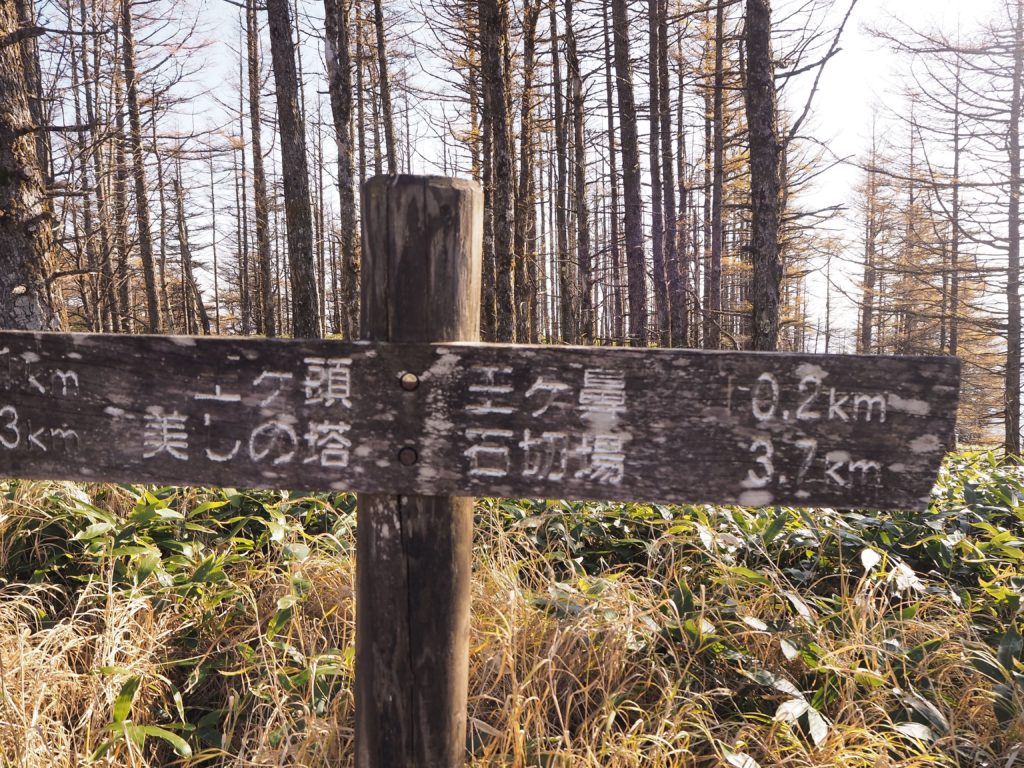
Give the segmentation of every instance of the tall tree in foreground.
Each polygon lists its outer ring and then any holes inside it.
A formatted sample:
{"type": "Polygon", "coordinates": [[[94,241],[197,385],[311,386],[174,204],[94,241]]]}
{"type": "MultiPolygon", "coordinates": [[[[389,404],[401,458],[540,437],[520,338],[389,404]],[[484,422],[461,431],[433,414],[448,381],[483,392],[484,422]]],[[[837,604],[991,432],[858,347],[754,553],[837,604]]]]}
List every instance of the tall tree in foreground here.
{"type": "Polygon", "coordinates": [[[647,297],[646,274],[643,241],[643,210],[636,110],[629,50],[629,29],[628,6],[626,0],[612,0],[614,53],[619,111],[623,169],[624,227],[628,282],[629,333],[632,344],[642,346],[647,345],[647,297]]]}
{"type": "Polygon", "coordinates": [[[749,134],[749,154],[752,216],[751,225],[751,255],[753,267],[751,298],[753,316],[751,344],[754,350],[772,351],[777,350],[782,272],[778,238],[780,216],[779,203],[780,183],[778,166],[780,146],[777,133],[777,113],[771,41],[771,17],[770,0],[747,0],[745,36],[746,52],[746,111],[749,134]]]}
{"type": "Polygon", "coordinates": [[[303,120],[300,111],[294,49],[288,0],[267,0],[266,6],[268,13],[280,135],[289,267],[290,267],[292,332],[296,338],[317,338],[321,337],[314,258],[309,180],[303,120]]]}
{"type": "Polygon", "coordinates": [[[32,120],[24,70],[20,53],[18,17],[15,0],[0,0],[0,93],[0,328],[11,329],[40,330],[47,328],[49,315],[45,284],[45,267],[52,244],[52,228],[36,146],[37,125],[32,120]]]}

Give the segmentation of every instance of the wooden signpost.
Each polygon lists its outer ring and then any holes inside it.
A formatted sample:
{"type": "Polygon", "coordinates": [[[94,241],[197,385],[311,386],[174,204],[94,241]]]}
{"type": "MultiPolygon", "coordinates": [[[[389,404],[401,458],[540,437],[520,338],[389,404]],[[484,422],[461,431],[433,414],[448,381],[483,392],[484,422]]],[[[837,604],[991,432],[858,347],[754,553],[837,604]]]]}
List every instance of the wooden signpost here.
{"type": "Polygon", "coordinates": [[[472,495],[879,508],[919,508],[925,504],[943,454],[953,444],[960,372],[956,359],[490,345],[478,343],[481,199],[475,185],[443,179],[398,177],[370,181],[364,189],[363,342],[0,332],[0,476],[359,491],[357,597],[357,764],[362,767],[459,765],[464,754],[472,495]]]}

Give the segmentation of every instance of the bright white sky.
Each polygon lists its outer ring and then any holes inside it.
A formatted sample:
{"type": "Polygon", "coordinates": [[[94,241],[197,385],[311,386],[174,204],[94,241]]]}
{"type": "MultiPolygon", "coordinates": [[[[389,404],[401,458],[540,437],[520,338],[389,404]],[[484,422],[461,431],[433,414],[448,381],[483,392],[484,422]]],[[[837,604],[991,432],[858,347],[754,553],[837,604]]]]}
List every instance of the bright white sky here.
{"type": "MultiPolygon", "coordinates": [[[[959,24],[965,30],[971,30],[993,7],[989,0],[860,0],[844,34],[841,51],[828,65],[814,104],[813,132],[824,141],[838,158],[858,159],[869,146],[873,111],[877,108],[879,115],[879,131],[884,137],[885,115],[901,108],[899,91],[908,60],[891,52],[884,43],[871,35],[871,27],[896,33],[903,26],[921,31],[942,30],[951,33],[959,24]]],[[[843,164],[830,171],[820,179],[821,205],[852,202],[863,173],[851,165],[843,164]]],[[[811,313],[824,313],[824,278],[812,275],[808,282],[809,291],[816,299],[811,306],[811,313]]],[[[856,322],[852,304],[844,301],[839,307],[833,306],[833,323],[853,328],[856,322]]],[[[849,273],[846,279],[833,273],[833,283],[853,285],[858,278],[849,273]]],[[[848,8],[848,2],[838,2],[834,13],[841,14],[848,8]]],[[[856,229],[851,221],[848,238],[857,238],[856,229]]]]}

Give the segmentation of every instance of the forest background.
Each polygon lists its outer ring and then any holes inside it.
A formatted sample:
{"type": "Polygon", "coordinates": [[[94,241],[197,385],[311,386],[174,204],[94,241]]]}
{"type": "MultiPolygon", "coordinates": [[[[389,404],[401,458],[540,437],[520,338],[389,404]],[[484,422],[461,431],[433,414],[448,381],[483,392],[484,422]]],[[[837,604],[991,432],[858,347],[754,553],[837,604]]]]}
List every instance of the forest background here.
{"type": "Polygon", "coordinates": [[[1020,449],[1019,207],[1020,23],[1017,3],[907,3],[900,6],[826,0],[779,3],[764,28],[771,55],[747,59],[751,30],[743,3],[485,2],[383,0],[242,4],[19,2],[16,13],[34,32],[19,42],[42,166],[57,248],[38,266],[53,319],[74,330],[357,335],[359,262],[358,183],[378,172],[429,172],[477,177],[485,188],[484,338],[498,340],[958,355],[966,361],[961,436],[969,442],[1000,437],[1011,454],[1020,449]],[[751,194],[752,148],[764,144],[778,191],[761,210],[774,234],[752,247],[758,213],[751,194]],[[774,83],[778,101],[761,99],[770,141],[748,143],[758,67],[774,83]],[[759,338],[758,305],[772,315],[759,338]]]}

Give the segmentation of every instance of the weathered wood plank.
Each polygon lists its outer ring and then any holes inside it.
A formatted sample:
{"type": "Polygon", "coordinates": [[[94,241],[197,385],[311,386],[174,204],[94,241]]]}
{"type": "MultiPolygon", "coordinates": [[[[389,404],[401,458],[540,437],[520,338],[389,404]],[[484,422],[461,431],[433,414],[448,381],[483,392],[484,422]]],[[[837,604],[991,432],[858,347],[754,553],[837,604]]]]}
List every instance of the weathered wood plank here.
{"type": "Polygon", "coordinates": [[[512,496],[892,508],[920,507],[932,486],[940,459],[952,443],[959,384],[959,364],[955,359],[713,352],[649,349],[500,346],[479,344],[413,344],[213,338],[77,335],[1,332],[0,337],[0,475],[111,481],[334,489],[378,493],[512,496]]]}
{"type": "MultiPolygon", "coordinates": [[[[465,496],[399,494],[400,489],[384,487],[385,493],[360,493],[357,498],[356,703],[356,768],[453,768],[464,764],[468,682],[470,593],[472,568],[473,499],[465,496]]],[[[483,198],[479,185],[472,182],[426,177],[397,176],[372,179],[362,186],[364,231],[361,331],[365,340],[389,342],[479,341],[483,198]]],[[[409,377],[402,389],[401,371],[388,369],[380,385],[385,401],[400,392],[401,420],[421,418],[418,402],[422,397],[409,377]]],[[[415,467],[416,448],[403,436],[377,459],[415,467]]]]}

